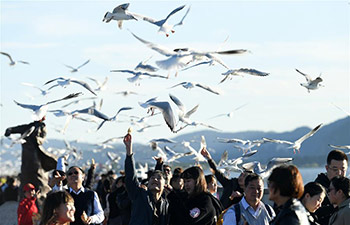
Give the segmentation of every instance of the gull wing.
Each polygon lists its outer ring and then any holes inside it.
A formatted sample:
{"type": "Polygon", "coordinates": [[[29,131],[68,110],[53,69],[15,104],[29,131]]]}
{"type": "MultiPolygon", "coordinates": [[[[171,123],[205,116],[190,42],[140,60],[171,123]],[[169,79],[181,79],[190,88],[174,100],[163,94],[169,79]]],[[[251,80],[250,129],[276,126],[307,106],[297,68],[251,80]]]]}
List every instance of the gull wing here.
{"type": "Polygon", "coordinates": [[[329,146],[333,148],[338,149],[350,150],[350,145],[342,145],[344,146],[338,145],[333,145],[329,144],[329,146]]]}
{"type": "Polygon", "coordinates": [[[59,77],[48,81],[43,85],[45,85],[58,80],[66,80],[66,79],[62,77],[59,77]]]}
{"type": "Polygon", "coordinates": [[[167,48],[160,45],[155,44],[151,42],[145,40],[139,37],[133,33],[131,32],[132,35],[137,39],[148,46],[150,48],[158,52],[159,53],[168,57],[174,55],[178,54],[177,53],[170,49],[167,49],[167,48]]]}
{"type": "Polygon", "coordinates": [[[220,162],[219,160],[218,166],[222,165],[224,161],[227,161],[228,157],[228,153],[226,149],[222,154],[221,157],[220,162]]]}
{"type": "Polygon", "coordinates": [[[164,138],[160,138],[158,139],[153,139],[149,141],[152,142],[158,142],[171,143],[175,143],[177,142],[169,139],[164,138]]]}
{"type": "Polygon", "coordinates": [[[309,85],[311,86],[315,85],[316,86],[321,82],[324,80],[320,77],[317,77],[317,78],[311,81],[310,81],[309,85]]]}
{"type": "Polygon", "coordinates": [[[69,68],[73,70],[75,70],[77,69],[73,67],[68,65],[64,64],[67,68],[69,68]]]}
{"type": "Polygon", "coordinates": [[[79,69],[85,65],[90,62],[90,59],[88,60],[81,65],[76,68],[79,69]]]}
{"type": "Polygon", "coordinates": [[[220,95],[220,92],[217,91],[208,86],[197,83],[197,84],[194,85],[198,87],[199,87],[215,94],[220,95]]]}
{"type": "Polygon", "coordinates": [[[18,102],[14,100],[15,103],[19,106],[23,108],[29,109],[35,111],[36,111],[42,107],[42,105],[35,105],[23,104],[18,102]]]}
{"type": "Polygon", "coordinates": [[[113,9],[113,14],[116,13],[125,12],[123,11],[127,10],[130,4],[131,3],[124,3],[126,4],[122,4],[118,6],[113,9]]]}
{"type": "Polygon", "coordinates": [[[183,82],[179,83],[169,88],[169,89],[172,88],[182,85],[186,84],[188,82],[183,82]]]}
{"type": "Polygon", "coordinates": [[[118,114],[122,111],[130,110],[134,108],[130,107],[123,107],[121,108],[120,108],[116,114],[114,114],[116,115],[112,117],[111,120],[115,120],[118,114]]]}
{"type": "Polygon", "coordinates": [[[296,141],[295,140],[295,144],[300,144],[308,138],[312,136],[320,129],[323,124],[322,123],[320,124],[314,128],[309,132],[300,138],[296,141]]]}
{"type": "Polygon", "coordinates": [[[80,92],[78,93],[74,93],[67,95],[67,96],[60,99],[54,100],[46,103],[45,105],[51,104],[57,102],[70,99],[73,98],[75,98],[81,95],[82,93],[80,92]]]}
{"type": "Polygon", "coordinates": [[[185,113],[186,109],[182,102],[175,96],[171,94],[169,94],[170,99],[174,102],[183,114],[185,113]]]}
{"type": "Polygon", "coordinates": [[[12,63],[14,62],[11,56],[10,55],[10,54],[4,52],[0,52],[2,54],[8,57],[12,63]]]}
{"type": "Polygon", "coordinates": [[[189,7],[186,12],[185,14],[179,23],[176,24],[172,27],[183,25],[183,22],[189,12],[191,7],[189,7]]]}
{"type": "Polygon", "coordinates": [[[26,61],[18,60],[20,61],[16,61],[20,63],[29,65],[30,63],[26,61]]]}
{"type": "Polygon", "coordinates": [[[78,84],[82,86],[88,90],[93,94],[96,96],[97,96],[97,95],[87,83],[83,81],[76,80],[72,80],[70,81],[78,84]]]}
{"type": "Polygon", "coordinates": [[[173,15],[184,8],[185,6],[186,5],[181,5],[183,6],[178,7],[169,13],[167,17],[165,18],[164,22],[167,21],[170,17],[171,16],[173,15]]]}
{"type": "Polygon", "coordinates": [[[287,144],[292,145],[295,143],[288,141],[275,139],[265,138],[262,139],[267,142],[271,142],[281,144],[287,144]]]}
{"type": "Polygon", "coordinates": [[[312,80],[310,76],[304,73],[303,73],[297,69],[295,69],[295,70],[306,78],[307,82],[311,82],[312,80]]]}

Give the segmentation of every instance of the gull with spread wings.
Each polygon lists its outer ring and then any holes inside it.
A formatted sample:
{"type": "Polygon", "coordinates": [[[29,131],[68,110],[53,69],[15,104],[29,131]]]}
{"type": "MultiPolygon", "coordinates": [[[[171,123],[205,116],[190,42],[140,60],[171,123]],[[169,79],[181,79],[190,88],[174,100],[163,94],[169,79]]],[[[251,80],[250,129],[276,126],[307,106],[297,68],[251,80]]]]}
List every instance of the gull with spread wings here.
{"type": "Polygon", "coordinates": [[[258,76],[262,77],[270,75],[268,74],[270,73],[263,72],[255,69],[247,68],[242,68],[238,69],[230,69],[226,72],[221,74],[225,76],[226,77],[219,82],[222,83],[229,78],[231,79],[231,76],[243,76],[245,74],[249,75],[258,76]]]}
{"type": "Polygon", "coordinates": [[[237,107],[232,111],[228,113],[219,114],[213,117],[209,118],[210,119],[218,118],[219,117],[226,116],[230,118],[232,118],[235,112],[236,111],[242,108],[248,104],[249,103],[247,103],[242,105],[238,107],[237,107]]]}
{"type": "Polygon", "coordinates": [[[168,37],[171,31],[172,34],[173,33],[175,32],[174,27],[176,26],[183,25],[183,22],[188,13],[190,9],[190,6],[180,22],[174,25],[172,25],[167,22],[170,17],[181,10],[186,6],[185,5],[178,7],[168,14],[168,15],[165,19],[157,20],[150,17],[143,16],[143,20],[155,25],[159,27],[158,33],[165,33],[166,37],[168,37]]]}
{"type": "Polygon", "coordinates": [[[86,82],[69,78],[60,77],[53,79],[46,82],[44,85],[46,85],[52,82],[56,81],[58,83],[47,89],[50,90],[55,87],[60,86],[65,88],[66,86],[72,84],[70,83],[75,83],[80,85],[87,89],[89,91],[96,96],[98,95],[92,90],[92,89],[86,82]]]}
{"type": "Polygon", "coordinates": [[[111,20],[115,20],[118,22],[118,26],[121,30],[122,29],[122,25],[124,20],[139,20],[135,17],[141,17],[140,15],[133,13],[129,12],[128,9],[130,3],[126,3],[118,6],[113,9],[112,13],[108,11],[106,12],[102,21],[103,22],[109,23],[111,20]]]}
{"type": "Polygon", "coordinates": [[[291,146],[288,148],[292,148],[294,153],[295,153],[296,149],[299,153],[300,152],[300,148],[302,143],[307,139],[312,136],[320,129],[323,124],[322,123],[320,124],[314,128],[309,132],[294,142],[282,140],[266,138],[264,138],[262,139],[266,142],[271,142],[281,144],[287,144],[291,146]]]}
{"type": "Polygon", "coordinates": [[[168,77],[161,75],[153,74],[147,73],[149,72],[144,72],[128,70],[112,70],[109,72],[119,72],[133,74],[134,76],[126,79],[130,82],[133,83],[143,78],[140,77],[145,76],[151,77],[162,78],[167,79],[168,77]]]}
{"type": "Polygon", "coordinates": [[[180,83],[175,85],[169,88],[175,88],[173,87],[181,86],[187,89],[191,89],[195,87],[199,87],[203,89],[208,91],[217,95],[220,95],[221,94],[219,90],[215,90],[215,89],[210,87],[206,85],[198,84],[200,83],[188,82],[182,82],[180,83]]]}
{"type": "Polygon", "coordinates": [[[10,61],[9,65],[12,66],[16,65],[17,62],[20,63],[29,65],[29,62],[18,60],[20,61],[14,61],[12,58],[10,54],[4,52],[0,52],[0,54],[4,55],[8,57],[10,61]]]}
{"type": "Polygon", "coordinates": [[[307,83],[300,83],[301,86],[305,87],[308,91],[310,94],[310,90],[315,90],[322,86],[323,86],[323,85],[319,83],[323,81],[323,78],[322,80],[321,75],[314,79],[313,79],[307,74],[303,73],[297,69],[295,70],[306,78],[307,83]]]}
{"type": "Polygon", "coordinates": [[[89,60],[91,59],[88,60],[79,66],[77,67],[76,68],[69,65],[65,65],[64,63],[64,65],[72,70],[70,71],[71,73],[78,72],[80,68],[84,66],[91,61],[89,60]]]}

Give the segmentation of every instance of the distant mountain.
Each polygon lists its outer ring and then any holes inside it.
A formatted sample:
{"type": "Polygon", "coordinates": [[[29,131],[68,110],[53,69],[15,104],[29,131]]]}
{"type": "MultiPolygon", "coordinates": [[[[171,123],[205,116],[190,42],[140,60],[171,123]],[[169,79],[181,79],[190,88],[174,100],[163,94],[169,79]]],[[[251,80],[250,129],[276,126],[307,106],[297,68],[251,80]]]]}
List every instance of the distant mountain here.
{"type": "MultiPolygon", "coordinates": [[[[295,165],[305,167],[325,165],[327,153],[333,149],[328,144],[341,145],[350,145],[350,117],[346,117],[329,124],[324,125],[315,135],[303,142],[300,152],[294,154],[292,149],[288,149],[288,145],[284,145],[272,143],[267,143],[257,147],[258,153],[251,157],[249,161],[259,160],[264,165],[273,157],[293,157],[295,165]]],[[[232,146],[234,144],[220,143],[217,138],[236,138],[246,140],[252,140],[261,139],[264,137],[284,140],[295,141],[312,129],[304,126],[291,131],[279,133],[275,132],[249,131],[231,133],[225,132],[218,132],[209,130],[201,131],[178,135],[174,140],[179,143],[168,146],[178,152],[185,152],[189,151],[180,143],[183,141],[190,141],[193,148],[198,150],[200,146],[201,135],[205,137],[207,143],[207,147],[211,153],[214,160],[218,162],[223,152],[227,150],[229,154],[229,158],[237,158],[243,153],[232,146]]],[[[118,153],[121,157],[118,168],[123,168],[125,156],[125,147],[121,144],[114,145],[114,149],[105,149],[97,152],[92,151],[98,147],[87,143],[71,143],[77,150],[78,153],[82,153],[83,159],[73,162],[79,165],[86,165],[87,160],[93,159],[102,165],[111,165],[116,168],[116,164],[111,164],[107,155],[108,151],[118,153]]],[[[134,149],[136,161],[144,164],[146,161],[150,166],[156,162],[151,157],[157,155],[157,152],[151,150],[150,146],[134,143],[134,149]]],[[[13,146],[18,149],[11,154],[11,150],[2,151],[1,158],[2,164],[4,160],[18,160],[20,153],[20,145],[13,146]]],[[[45,148],[64,149],[65,145],[63,140],[49,139],[44,145],[45,148]]],[[[193,164],[192,156],[188,156],[181,159],[172,165],[184,165],[193,164]]],[[[8,144],[9,140],[5,139],[3,144],[8,144]]],[[[164,144],[159,144],[162,149],[164,144]]]]}

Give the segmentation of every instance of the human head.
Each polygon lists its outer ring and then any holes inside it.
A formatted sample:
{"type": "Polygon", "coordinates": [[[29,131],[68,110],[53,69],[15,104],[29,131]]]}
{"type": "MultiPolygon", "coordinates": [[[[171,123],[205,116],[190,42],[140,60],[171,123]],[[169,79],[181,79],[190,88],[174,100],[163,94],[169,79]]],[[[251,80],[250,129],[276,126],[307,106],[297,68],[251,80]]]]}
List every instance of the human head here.
{"type": "Polygon", "coordinates": [[[181,175],[181,174],[184,170],[180,167],[178,167],[174,169],[173,173],[174,177],[176,175],[181,175]]]}
{"type": "Polygon", "coordinates": [[[330,203],[335,204],[339,206],[343,201],[349,198],[350,198],[350,181],[349,179],[345,177],[338,176],[333,178],[332,178],[328,191],[328,195],[330,202],[330,203]]]}
{"type": "Polygon", "coordinates": [[[327,172],[327,176],[329,180],[336,176],[345,176],[348,166],[348,158],[346,154],[342,151],[338,150],[333,150],[328,154],[327,159],[327,164],[325,167],[327,172]]]}
{"type": "Polygon", "coordinates": [[[68,192],[64,191],[59,191],[55,192],[50,192],[47,196],[44,202],[42,211],[43,213],[41,219],[40,225],[54,224],[59,223],[61,224],[69,222],[73,222],[75,221],[74,214],[75,213],[74,200],[70,194],[68,192]]]}
{"type": "Polygon", "coordinates": [[[207,190],[207,186],[204,174],[202,169],[197,166],[194,166],[187,169],[182,173],[182,177],[184,180],[184,188],[186,191],[190,196],[194,196],[204,192],[207,190]]]}
{"type": "Polygon", "coordinates": [[[247,170],[243,170],[245,171],[242,171],[238,178],[238,183],[241,189],[244,189],[245,183],[245,179],[247,175],[252,173],[252,171],[247,170]]]}
{"type": "Polygon", "coordinates": [[[80,167],[76,166],[73,166],[69,168],[67,172],[67,185],[72,188],[75,189],[79,189],[81,188],[85,177],[85,173],[84,172],[80,167]]]}
{"type": "Polygon", "coordinates": [[[166,164],[164,164],[162,168],[163,172],[165,176],[164,177],[166,181],[167,184],[170,183],[170,179],[172,178],[172,171],[170,166],[166,164]]]}
{"type": "Polygon", "coordinates": [[[28,183],[24,185],[23,188],[24,195],[26,198],[30,198],[34,197],[35,193],[35,186],[33,184],[29,183],[28,183]]]}
{"type": "Polygon", "coordinates": [[[257,206],[258,204],[261,200],[263,196],[264,189],[264,185],[263,180],[260,176],[254,173],[249,173],[251,174],[247,174],[244,184],[244,190],[245,198],[247,201],[251,206],[257,206]]]}
{"type": "Polygon", "coordinates": [[[213,194],[217,192],[217,181],[214,175],[210,174],[211,175],[206,175],[205,178],[207,184],[207,188],[210,193],[213,194]]]}
{"type": "Polygon", "coordinates": [[[298,198],[298,199],[302,196],[304,189],[302,177],[297,167],[293,165],[284,165],[274,168],[268,180],[269,194],[269,199],[274,201],[274,202],[278,201],[280,196],[284,197],[293,198],[298,198]]]}
{"type": "Polygon", "coordinates": [[[300,200],[304,206],[308,211],[313,213],[314,212],[320,207],[326,195],[326,191],[324,187],[320,184],[316,182],[308,182],[304,187],[304,192],[300,200]]]}
{"type": "Polygon", "coordinates": [[[165,181],[163,172],[159,170],[154,170],[150,175],[150,177],[147,186],[148,190],[155,193],[162,193],[164,189],[165,181]]]}
{"type": "Polygon", "coordinates": [[[172,186],[174,190],[182,190],[184,187],[184,182],[182,178],[181,179],[181,174],[173,174],[175,175],[171,178],[170,183],[171,187],[172,186]]]}

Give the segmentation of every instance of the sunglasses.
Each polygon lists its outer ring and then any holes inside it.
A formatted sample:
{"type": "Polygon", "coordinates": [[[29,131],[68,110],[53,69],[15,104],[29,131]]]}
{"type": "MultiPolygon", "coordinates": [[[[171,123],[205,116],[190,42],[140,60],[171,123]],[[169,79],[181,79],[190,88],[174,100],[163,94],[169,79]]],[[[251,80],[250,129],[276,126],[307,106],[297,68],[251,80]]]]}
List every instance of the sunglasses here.
{"type": "Polygon", "coordinates": [[[69,171],[68,176],[74,175],[72,174],[78,175],[80,173],[77,171],[73,171],[75,172],[70,172],[69,171]]]}

